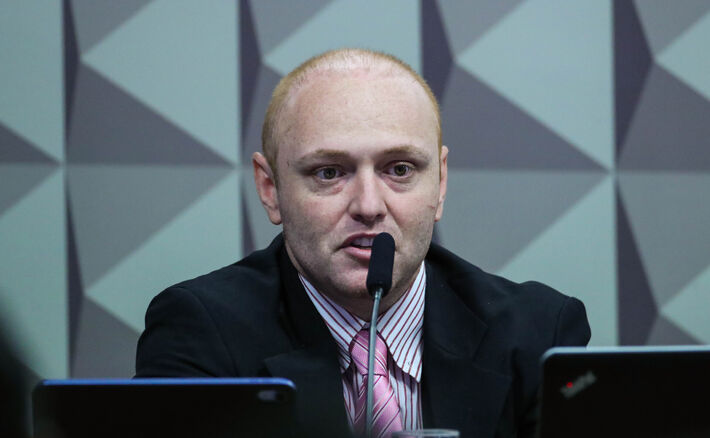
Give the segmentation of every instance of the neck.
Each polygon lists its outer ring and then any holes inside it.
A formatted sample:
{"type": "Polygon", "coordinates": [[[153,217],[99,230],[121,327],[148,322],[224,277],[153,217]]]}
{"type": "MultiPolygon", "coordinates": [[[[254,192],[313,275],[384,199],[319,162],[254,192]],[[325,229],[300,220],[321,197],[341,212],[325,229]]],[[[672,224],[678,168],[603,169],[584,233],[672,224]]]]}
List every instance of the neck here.
{"type": "MultiPolygon", "coordinates": [[[[352,300],[352,303],[342,303],[334,297],[328,296],[334,301],[354,315],[363,320],[370,322],[372,315],[372,311],[374,300],[375,299],[369,296],[365,299],[352,300]]],[[[406,292],[407,288],[398,291],[392,290],[385,296],[381,300],[378,312],[378,316],[383,314],[393,306],[406,292]]]]}

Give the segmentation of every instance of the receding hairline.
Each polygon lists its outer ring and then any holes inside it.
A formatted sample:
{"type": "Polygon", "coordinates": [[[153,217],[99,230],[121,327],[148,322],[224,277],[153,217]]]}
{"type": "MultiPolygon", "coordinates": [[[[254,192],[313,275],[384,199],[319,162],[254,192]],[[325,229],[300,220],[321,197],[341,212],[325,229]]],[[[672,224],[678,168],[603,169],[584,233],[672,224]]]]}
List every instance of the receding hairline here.
{"type": "Polygon", "coordinates": [[[322,74],[333,73],[344,73],[351,74],[362,71],[375,76],[408,78],[419,85],[428,97],[435,115],[439,152],[442,146],[440,113],[437,100],[425,80],[408,64],[392,55],[386,53],[364,49],[353,49],[349,48],[329,51],[313,57],[304,62],[283,78],[274,89],[266,114],[262,132],[262,150],[276,178],[276,161],[278,152],[279,138],[282,133],[282,117],[288,104],[298,93],[303,87],[322,74]]]}

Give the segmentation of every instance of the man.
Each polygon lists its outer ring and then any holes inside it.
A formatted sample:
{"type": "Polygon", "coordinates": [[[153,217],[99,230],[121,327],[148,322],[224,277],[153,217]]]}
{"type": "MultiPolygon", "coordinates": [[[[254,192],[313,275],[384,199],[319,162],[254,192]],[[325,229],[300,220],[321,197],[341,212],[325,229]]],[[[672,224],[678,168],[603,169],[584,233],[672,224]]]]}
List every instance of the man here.
{"type": "Polygon", "coordinates": [[[304,63],[283,79],[275,89],[263,126],[263,154],[253,154],[255,184],[270,221],[283,226],[283,233],[269,247],[223,269],[171,287],[154,299],[146,314],[146,329],[138,343],[137,376],[275,376],[293,379],[298,389],[297,414],[304,434],[315,436],[345,436],[363,431],[363,395],[366,382],[361,364],[372,302],[365,285],[372,240],[379,232],[390,232],[396,243],[392,288],[381,304],[375,385],[377,412],[374,431],[384,437],[401,428],[444,427],[458,429],[462,437],[529,436],[534,433],[540,355],[554,345],[586,345],[590,335],[583,304],[538,283],[517,284],[485,273],[431,242],[434,223],[441,218],[446,193],[448,149],[442,145],[438,105],[427,84],[408,66],[390,55],[355,49],[327,52],[304,63]]]}

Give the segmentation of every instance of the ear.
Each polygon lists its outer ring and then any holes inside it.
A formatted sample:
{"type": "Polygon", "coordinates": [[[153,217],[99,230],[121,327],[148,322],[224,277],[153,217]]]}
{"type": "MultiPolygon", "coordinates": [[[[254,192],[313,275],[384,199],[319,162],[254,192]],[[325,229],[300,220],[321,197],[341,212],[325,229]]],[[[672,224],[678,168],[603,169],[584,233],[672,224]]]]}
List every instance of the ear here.
{"type": "Polygon", "coordinates": [[[273,171],[263,154],[256,152],[252,155],[252,161],[254,173],[254,178],[257,191],[261,201],[271,222],[276,225],[281,224],[282,220],[279,206],[277,189],[273,171]]]}
{"type": "Polygon", "coordinates": [[[448,154],[448,149],[446,146],[442,146],[440,157],[440,186],[438,203],[437,210],[435,216],[435,221],[439,221],[442,217],[443,213],[444,202],[446,197],[448,176],[447,162],[448,154]]]}

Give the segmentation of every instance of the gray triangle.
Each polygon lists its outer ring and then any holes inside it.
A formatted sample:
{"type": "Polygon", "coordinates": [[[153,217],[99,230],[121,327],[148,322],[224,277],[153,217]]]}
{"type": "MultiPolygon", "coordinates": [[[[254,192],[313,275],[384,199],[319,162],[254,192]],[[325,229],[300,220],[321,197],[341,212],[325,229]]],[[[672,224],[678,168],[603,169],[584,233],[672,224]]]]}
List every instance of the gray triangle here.
{"type": "Polygon", "coordinates": [[[269,52],[325,6],[333,0],[286,1],[278,0],[257,0],[250,3],[261,53],[265,54],[269,52]]]}
{"type": "Polygon", "coordinates": [[[710,8],[710,3],[706,0],[684,0],[680,2],[674,2],[666,0],[643,0],[635,2],[644,28],[644,32],[654,54],[658,54],[706,13],[710,8]]]}
{"type": "Polygon", "coordinates": [[[24,196],[37,186],[56,170],[56,166],[50,165],[8,164],[0,163],[0,181],[12,183],[2,183],[0,190],[0,216],[9,209],[24,196]]]}
{"type": "Polygon", "coordinates": [[[654,324],[649,336],[647,343],[649,345],[691,345],[700,344],[701,342],[696,339],[673,323],[665,318],[659,315],[654,324]]]}
{"type": "Polygon", "coordinates": [[[72,165],[67,169],[72,213],[84,290],[88,290],[93,283],[165,224],[191,204],[229,173],[230,169],[203,167],[100,166],[72,165]]]}
{"type": "Polygon", "coordinates": [[[604,168],[591,159],[509,101],[460,68],[454,67],[442,104],[443,141],[450,147],[449,165],[455,167],[498,169],[566,169],[599,171],[604,168]]]}
{"type": "Polygon", "coordinates": [[[21,138],[8,128],[0,124],[0,162],[5,163],[57,163],[54,159],[21,138]]]}
{"type": "Polygon", "coordinates": [[[458,1],[439,0],[438,4],[443,17],[450,45],[455,54],[459,54],[465,50],[501,19],[521,3],[521,0],[500,0],[496,1],[480,0],[458,1]]]}
{"type": "Polygon", "coordinates": [[[119,1],[109,0],[72,0],[71,3],[79,45],[81,53],[86,53],[97,43],[130,18],[139,10],[144,6],[150,2],[150,0],[123,0],[119,1]]]}
{"type": "Polygon", "coordinates": [[[435,2],[422,2],[420,14],[421,14],[421,41],[422,75],[430,86],[432,91],[438,100],[441,101],[448,83],[450,73],[453,65],[453,61],[450,46],[446,34],[444,23],[439,10],[435,2]]]}
{"type": "Polygon", "coordinates": [[[621,345],[645,344],[654,322],[658,316],[658,310],[649,283],[629,221],[628,215],[617,185],[616,190],[616,237],[617,251],[616,255],[617,269],[618,330],[619,334],[618,339],[621,345]]]}
{"type": "Polygon", "coordinates": [[[438,228],[439,238],[448,248],[475,264],[492,271],[498,270],[596,185],[605,176],[601,173],[583,172],[576,173],[560,172],[546,172],[449,170],[448,189],[443,218],[438,228]]]}
{"type": "Polygon", "coordinates": [[[90,68],[82,65],[78,72],[68,139],[67,160],[72,163],[149,164],[174,164],[230,166],[228,162],[188,134],[151,110],[90,68]]]}
{"type": "Polygon", "coordinates": [[[653,65],[625,141],[619,163],[620,169],[666,170],[705,171],[710,170],[710,149],[707,142],[710,137],[710,103],[661,67],[653,65]]]}
{"type": "Polygon", "coordinates": [[[248,0],[239,0],[239,70],[241,106],[241,125],[245,126],[251,111],[251,104],[255,91],[255,84],[258,79],[258,73],[261,63],[261,55],[259,51],[257,38],[255,33],[253,20],[248,0]]]}
{"type": "Polygon", "coordinates": [[[629,2],[613,2],[613,22],[614,90],[615,145],[616,157],[619,157],[626,136],[649,72],[653,63],[653,57],[643,31],[641,23],[633,3],[629,2]]]}
{"type": "Polygon", "coordinates": [[[661,307],[710,264],[710,234],[707,230],[710,219],[710,203],[707,198],[710,191],[710,174],[661,173],[657,174],[622,172],[619,176],[621,191],[636,240],[657,305],[661,307]]]}
{"type": "Polygon", "coordinates": [[[71,360],[71,378],[94,378],[98,377],[123,378],[132,377],[135,373],[135,358],[136,346],[139,334],[109,313],[89,298],[85,298],[82,304],[75,353],[71,360]]]}
{"type": "Polygon", "coordinates": [[[243,137],[242,142],[242,163],[251,163],[252,154],[257,151],[261,151],[261,135],[264,118],[271,96],[272,91],[282,77],[278,73],[267,67],[262,65],[259,69],[251,106],[250,112],[244,116],[245,124],[242,128],[243,137]]]}
{"type": "Polygon", "coordinates": [[[76,350],[76,344],[79,326],[79,317],[81,314],[81,307],[84,300],[84,291],[82,287],[80,263],[78,253],[75,228],[71,208],[71,193],[66,193],[65,199],[66,211],[66,261],[67,265],[66,274],[68,312],[69,348],[70,357],[73,357],[76,350]]]}

